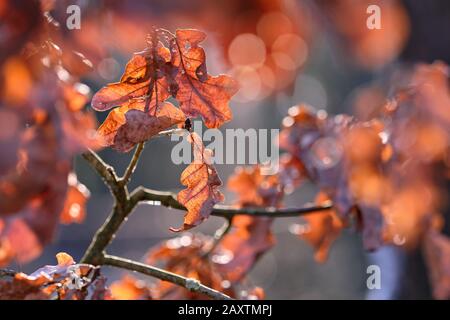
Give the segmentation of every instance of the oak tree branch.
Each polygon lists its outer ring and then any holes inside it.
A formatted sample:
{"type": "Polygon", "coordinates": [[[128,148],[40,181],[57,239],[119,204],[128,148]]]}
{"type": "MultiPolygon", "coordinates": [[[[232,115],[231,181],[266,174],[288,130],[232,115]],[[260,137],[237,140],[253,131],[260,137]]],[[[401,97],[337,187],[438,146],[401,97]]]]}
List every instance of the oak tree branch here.
{"type": "MultiPolygon", "coordinates": [[[[137,147],[123,178],[118,178],[113,167],[105,163],[94,151],[90,150],[82,155],[101,177],[110,190],[114,198],[114,204],[110,214],[104,223],[97,231],[83,257],[81,263],[96,265],[108,265],[139,272],[179,285],[192,291],[202,293],[214,299],[232,299],[222,293],[206,286],[194,279],[186,278],[168,271],[127,259],[107,255],[105,251],[119,229],[128,216],[139,203],[151,201],[156,204],[175,209],[186,211],[185,207],[177,201],[175,193],[167,192],[138,187],[129,195],[127,185],[143,150],[144,143],[140,143],[137,147]]],[[[293,217],[315,212],[327,210],[332,207],[332,203],[295,208],[254,208],[248,207],[242,208],[234,206],[220,205],[214,205],[211,215],[226,218],[229,222],[235,215],[249,215],[257,217],[293,217]]],[[[231,224],[227,224],[223,235],[229,230],[231,224]]],[[[172,131],[166,131],[161,135],[170,135],[172,131]]]]}

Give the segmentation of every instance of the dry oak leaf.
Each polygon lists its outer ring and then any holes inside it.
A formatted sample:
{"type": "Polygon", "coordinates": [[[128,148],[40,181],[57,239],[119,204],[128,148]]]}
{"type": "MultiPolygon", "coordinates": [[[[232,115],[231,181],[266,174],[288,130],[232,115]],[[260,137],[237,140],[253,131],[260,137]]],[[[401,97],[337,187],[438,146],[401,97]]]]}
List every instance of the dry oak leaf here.
{"type": "Polygon", "coordinates": [[[154,116],[144,111],[133,109],[126,112],[125,117],[125,122],[118,130],[114,140],[114,148],[122,152],[126,152],[132,149],[135,144],[146,141],[151,137],[168,128],[176,124],[184,122],[185,118],[184,114],[177,108],[170,103],[165,102],[157,108],[156,115],[154,116]]]}
{"type": "Polygon", "coordinates": [[[216,264],[219,271],[223,274],[232,282],[237,282],[243,279],[248,273],[260,257],[266,252],[275,244],[275,240],[270,228],[274,218],[262,217],[253,217],[242,215],[238,215],[233,218],[232,225],[232,230],[226,234],[215,251],[212,259],[216,264]]]}
{"type": "Polygon", "coordinates": [[[135,54],[125,67],[125,71],[121,78],[120,82],[109,84],[98,91],[94,96],[92,100],[92,107],[98,111],[105,111],[115,107],[124,105],[132,102],[137,99],[146,100],[157,100],[160,102],[165,100],[170,96],[162,74],[158,74],[155,65],[159,68],[163,68],[165,64],[170,58],[169,50],[158,43],[158,48],[154,51],[151,47],[142,52],[135,54]]]}
{"type": "Polygon", "coordinates": [[[24,273],[19,273],[15,274],[11,281],[0,281],[0,300],[19,299],[23,300],[34,299],[56,299],[73,300],[101,298],[106,291],[104,278],[99,274],[99,268],[90,265],[76,264],[72,257],[66,253],[62,252],[56,255],[58,265],[47,265],[28,275],[24,273]]]}
{"type": "Polygon", "coordinates": [[[84,221],[86,214],[86,203],[90,196],[90,193],[86,186],[80,183],[77,178],[76,174],[72,172],[68,177],[68,183],[69,187],[67,192],[63,210],[62,211],[60,217],[60,222],[63,224],[77,223],[81,223],[84,221]]]}
{"type": "Polygon", "coordinates": [[[92,101],[92,107],[98,111],[104,111],[116,106],[120,106],[112,110],[98,130],[103,146],[111,146],[115,149],[122,152],[128,152],[138,143],[145,141],[157,133],[185,120],[183,112],[168,102],[162,102],[170,97],[164,74],[155,69],[155,65],[165,71],[165,65],[170,56],[167,49],[159,43],[158,50],[152,53],[145,52],[135,55],[128,63],[120,82],[108,85],[97,92],[92,101]]]}
{"type": "MultiPolygon", "coordinates": [[[[242,280],[260,257],[274,245],[275,241],[271,229],[273,218],[267,217],[252,217],[243,215],[239,215],[232,218],[232,229],[224,237],[217,248],[214,252],[213,260],[217,265],[218,269],[225,274],[230,281],[235,282],[242,280]]],[[[227,188],[238,195],[237,204],[243,207],[253,206],[254,207],[279,207],[282,199],[283,194],[278,175],[262,175],[260,166],[254,166],[245,168],[241,167],[236,168],[235,173],[227,180],[227,188]]]]}
{"type": "Polygon", "coordinates": [[[214,205],[224,200],[224,196],[218,189],[222,184],[216,170],[211,163],[212,151],[205,148],[201,139],[196,133],[191,133],[187,140],[192,144],[194,157],[194,161],[183,171],[180,178],[180,182],[188,187],[178,193],[177,200],[187,208],[187,212],[184,218],[184,225],[179,228],[171,228],[172,231],[177,232],[189,229],[196,226],[209,217],[214,205]]]}
{"type": "Polygon", "coordinates": [[[227,184],[227,188],[238,195],[237,201],[240,206],[251,206],[278,207],[281,203],[283,196],[283,189],[278,175],[262,175],[260,166],[254,166],[245,168],[241,167],[237,167],[233,175],[229,177],[227,184]]]}
{"type": "Polygon", "coordinates": [[[179,102],[181,108],[186,115],[193,118],[202,116],[208,128],[218,128],[225,122],[231,120],[232,116],[228,103],[232,96],[236,94],[238,90],[238,85],[236,81],[226,75],[210,76],[207,72],[205,51],[198,45],[207,37],[202,31],[185,29],[176,31],[176,38],[171,41],[172,62],[173,66],[179,68],[174,80],[177,83],[176,98],[179,102]]]}
{"type": "Polygon", "coordinates": [[[151,300],[152,298],[150,290],[144,281],[135,278],[129,275],[126,275],[121,279],[112,283],[109,287],[111,294],[112,298],[116,300],[151,300]]]}
{"type": "MultiPolygon", "coordinates": [[[[318,262],[325,262],[328,256],[329,249],[333,243],[338,237],[345,226],[344,222],[340,219],[334,210],[325,210],[305,215],[303,218],[307,221],[307,226],[299,226],[291,230],[300,237],[305,240],[314,248],[315,252],[314,258],[318,262]]],[[[316,203],[319,204],[329,201],[328,195],[320,191],[316,198],[316,203]]]]}
{"type": "Polygon", "coordinates": [[[139,101],[112,110],[98,130],[98,134],[102,139],[102,144],[106,146],[111,146],[115,149],[122,152],[127,152],[131,150],[135,144],[145,141],[160,132],[174,125],[181,123],[185,121],[185,117],[181,110],[180,110],[168,102],[160,103],[157,109],[153,103],[148,112],[145,112],[145,102],[139,101]]]}

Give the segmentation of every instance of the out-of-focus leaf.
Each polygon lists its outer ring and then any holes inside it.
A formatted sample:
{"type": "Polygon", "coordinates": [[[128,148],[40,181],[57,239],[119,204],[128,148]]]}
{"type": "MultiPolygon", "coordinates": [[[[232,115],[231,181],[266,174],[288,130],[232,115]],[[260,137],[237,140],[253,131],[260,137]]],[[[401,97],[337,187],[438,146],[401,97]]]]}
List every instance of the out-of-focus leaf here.
{"type": "Polygon", "coordinates": [[[152,296],[150,290],[144,281],[135,278],[129,275],[126,275],[121,279],[112,283],[109,288],[111,293],[112,298],[118,300],[151,300],[152,296]]]}
{"type": "MultiPolygon", "coordinates": [[[[304,218],[307,224],[305,225],[294,225],[292,231],[300,237],[305,240],[314,248],[316,261],[323,262],[327,259],[329,250],[332,244],[340,234],[344,226],[344,222],[338,217],[334,210],[324,210],[305,215],[304,218]]],[[[316,203],[320,205],[329,200],[329,198],[323,193],[319,193],[316,197],[316,203]]]]}
{"type": "Polygon", "coordinates": [[[237,282],[241,280],[245,277],[262,254],[269,250],[273,246],[275,242],[271,229],[273,218],[263,217],[254,217],[239,215],[233,218],[232,230],[222,239],[212,258],[213,262],[215,262],[219,271],[226,275],[227,279],[233,282],[237,282]]]}
{"type": "MultiPolygon", "coordinates": [[[[359,123],[350,117],[342,115],[328,117],[325,113],[315,112],[309,107],[304,105],[291,108],[288,117],[284,121],[285,128],[281,135],[281,146],[300,161],[304,174],[315,183],[333,202],[334,212],[319,218],[319,214],[312,214],[309,222],[317,228],[327,228],[331,230],[340,230],[339,220],[334,214],[345,220],[352,216],[358,219],[359,225],[362,229],[364,246],[367,250],[373,250],[382,245],[383,216],[381,208],[385,201],[388,190],[386,181],[383,177],[382,159],[384,146],[380,134],[383,129],[383,124],[376,121],[359,123]]],[[[326,257],[327,250],[329,243],[320,248],[321,237],[325,237],[325,232],[311,230],[312,234],[304,236],[317,249],[316,259],[323,261],[326,257]]],[[[335,240],[336,233],[331,232],[330,239],[335,240]]]]}
{"type": "Polygon", "coordinates": [[[18,273],[10,280],[0,281],[0,300],[9,300],[48,299],[81,300],[104,298],[108,297],[104,279],[99,272],[99,268],[89,265],[76,264],[72,257],[66,253],[61,252],[57,254],[58,265],[46,265],[29,275],[22,273],[18,273]]]}
{"type": "Polygon", "coordinates": [[[68,177],[68,183],[69,187],[67,192],[65,201],[63,209],[60,216],[60,222],[64,224],[77,223],[81,223],[84,221],[86,214],[86,203],[90,196],[90,193],[86,186],[80,183],[77,178],[75,173],[70,173],[68,177]]]}

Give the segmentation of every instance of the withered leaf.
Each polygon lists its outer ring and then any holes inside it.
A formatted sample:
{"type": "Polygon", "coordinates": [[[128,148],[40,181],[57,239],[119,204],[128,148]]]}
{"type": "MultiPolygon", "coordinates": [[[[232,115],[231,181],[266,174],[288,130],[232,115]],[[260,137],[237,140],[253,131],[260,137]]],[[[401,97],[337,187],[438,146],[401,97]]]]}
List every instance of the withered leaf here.
{"type": "MultiPolygon", "coordinates": [[[[214,252],[213,260],[217,265],[220,271],[224,273],[231,281],[236,282],[242,280],[260,257],[274,245],[275,241],[271,229],[273,218],[269,217],[254,217],[243,215],[238,215],[232,218],[232,229],[223,238],[214,252]]],[[[246,168],[238,167],[233,175],[229,177],[227,184],[227,188],[237,194],[237,204],[242,207],[252,206],[253,207],[276,207],[280,206],[283,194],[278,175],[262,175],[260,165],[246,168]]]]}
{"type": "Polygon", "coordinates": [[[77,178],[75,173],[71,172],[68,177],[68,183],[69,187],[67,192],[65,201],[63,209],[60,216],[60,222],[64,224],[77,223],[81,223],[84,221],[86,214],[86,203],[90,196],[90,193],[86,186],[80,183],[77,178]]]}
{"type": "Polygon", "coordinates": [[[184,122],[185,118],[184,114],[170,103],[166,102],[157,108],[156,115],[149,115],[147,112],[135,109],[130,110],[125,113],[125,123],[118,129],[114,139],[114,148],[122,152],[126,152],[132,149],[135,144],[146,141],[151,137],[164,130],[176,124],[184,122]]]}
{"type": "Polygon", "coordinates": [[[176,37],[171,44],[172,60],[172,64],[180,69],[174,78],[178,85],[178,89],[176,93],[176,98],[180,103],[181,108],[188,117],[194,117],[202,116],[205,121],[205,125],[209,128],[218,128],[225,122],[229,121],[232,116],[228,103],[232,96],[237,93],[238,89],[237,82],[231,78],[225,75],[221,75],[214,77],[207,74],[204,49],[198,46],[206,37],[204,33],[197,30],[177,30],[176,37]]]}
{"type": "Polygon", "coordinates": [[[240,206],[251,206],[260,207],[265,206],[276,207],[280,205],[283,197],[283,192],[278,175],[262,175],[260,166],[254,166],[245,168],[241,167],[237,167],[233,175],[229,177],[227,184],[227,188],[237,194],[238,197],[237,202],[240,206]]]}
{"type": "Polygon", "coordinates": [[[102,140],[103,145],[112,147],[123,152],[131,150],[134,145],[147,139],[161,131],[179,123],[184,122],[185,117],[181,110],[175,107],[169,102],[160,103],[157,109],[155,104],[151,105],[149,111],[145,112],[145,101],[137,101],[112,110],[98,130],[98,133],[102,140]]]}
{"type": "Polygon", "coordinates": [[[224,196],[218,189],[222,184],[216,170],[211,163],[212,151],[205,148],[200,137],[194,132],[189,135],[188,140],[192,145],[193,150],[194,160],[182,173],[179,181],[188,188],[178,192],[177,200],[187,208],[187,212],[184,218],[184,225],[180,228],[171,228],[172,231],[177,232],[189,229],[196,226],[209,217],[214,205],[224,200],[224,196]]]}
{"type": "Polygon", "coordinates": [[[100,274],[99,268],[90,265],[76,264],[72,257],[66,253],[62,252],[57,254],[58,265],[48,265],[38,269],[34,272],[28,275],[24,273],[17,273],[11,281],[0,281],[0,300],[18,299],[22,300],[35,299],[56,299],[72,300],[104,298],[106,291],[104,278],[100,274]]]}
{"type": "Polygon", "coordinates": [[[151,293],[149,288],[144,281],[135,278],[129,275],[126,275],[119,280],[112,283],[109,288],[111,293],[112,298],[116,300],[151,300],[152,298],[151,293]]]}
{"type": "Polygon", "coordinates": [[[121,78],[120,82],[110,84],[98,91],[94,96],[92,100],[92,107],[98,111],[105,111],[115,107],[130,103],[136,100],[153,100],[160,102],[166,100],[169,96],[167,85],[162,77],[164,75],[158,75],[154,65],[159,68],[163,68],[167,58],[168,49],[160,47],[160,50],[150,50],[135,54],[125,67],[125,71],[121,78]]]}
{"type": "MultiPolygon", "coordinates": [[[[368,250],[373,250],[382,245],[383,216],[380,208],[388,190],[380,181],[382,181],[383,168],[379,165],[382,161],[383,144],[379,134],[382,129],[382,124],[375,122],[360,123],[348,116],[342,115],[331,117],[314,111],[311,107],[304,105],[292,107],[289,111],[289,116],[284,120],[285,128],[281,135],[281,146],[300,162],[304,174],[320,188],[333,203],[334,214],[345,220],[355,215],[362,230],[364,247],[368,250]],[[367,178],[373,177],[373,183],[367,178]]],[[[333,228],[334,221],[333,216],[319,217],[319,214],[313,214],[310,218],[317,228],[333,228]]],[[[318,251],[317,260],[325,260],[327,249],[319,250],[323,232],[318,232],[316,238],[310,240],[318,251]]]]}
{"type": "Polygon", "coordinates": [[[271,229],[273,218],[263,217],[253,217],[242,215],[238,215],[233,218],[232,226],[232,230],[226,234],[215,251],[212,259],[217,265],[218,270],[226,275],[230,281],[235,282],[242,280],[247,274],[262,254],[266,252],[274,245],[275,241],[271,229]]]}
{"type": "Polygon", "coordinates": [[[149,49],[134,56],[128,63],[120,82],[111,84],[98,91],[92,101],[92,107],[99,111],[104,111],[115,107],[119,107],[112,110],[98,130],[103,146],[111,146],[120,152],[128,152],[138,143],[143,142],[159,132],[185,120],[184,113],[168,102],[162,102],[170,96],[170,89],[165,78],[166,64],[171,54],[159,42],[157,50],[149,49]]]}
{"type": "MultiPolygon", "coordinates": [[[[309,214],[303,217],[306,221],[307,225],[301,225],[296,228],[293,228],[293,232],[303,239],[304,239],[315,249],[315,260],[318,262],[324,262],[327,258],[330,247],[340,234],[345,225],[343,221],[338,216],[334,210],[325,210],[309,214]]],[[[321,204],[330,200],[324,192],[320,192],[316,197],[316,203],[321,204]]]]}
{"type": "Polygon", "coordinates": [[[119,82],[110,84],[98,91],[92,99],[92,107],[98,111],[105,111],[115,107],[98,130],[105,146],[112,146],[121,152],[128,152],[135,144],[146,140],[156,133],[180,122],[182,111],[189,117],[203,116],[207,127],[216,128],[232,118],[228,102],[237,91],[237,83],[228,76],[222,75],[215,77],[208,75],[206,68],[205,52],[198,44],[206,38],[205,33],[194,30],[177,30],[176,35],[161,31],[155,31],[151,36],[146,49],[140,53],[136,53],[126,66],[124,73],[119,82]],[[160,109],[169,106],[164,101],[172,96],[179,102],[180,110],[176,112],[174,106],[171,111],[174,116],[169,119],[156,119],[151,117],[158,117],[160,109]],[[160,34],[164,34],[165,44],[158,40],[160,34]],[[134,109],[141,111],[130,111],[134,109]]]}

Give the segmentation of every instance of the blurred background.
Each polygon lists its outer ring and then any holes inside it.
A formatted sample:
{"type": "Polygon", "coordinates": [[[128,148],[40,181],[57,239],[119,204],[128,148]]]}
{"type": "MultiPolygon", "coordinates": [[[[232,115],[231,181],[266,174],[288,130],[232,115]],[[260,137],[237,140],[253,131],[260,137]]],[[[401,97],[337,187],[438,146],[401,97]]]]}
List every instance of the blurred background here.
{"type": "MultiPolygon", "coordinates": [[[[208,37],[204,44],[207,55],[207,66],[211,74],[227,73],[238,79],[241,89],[232,101],[233,120],[221,128],[280,128],[289,107],[304,102],[317,109],[325,109],[329,114],[348,113],[362,119],[370,118],[370,111],[385,101],[381,89],[386,80],[395,76],[394,71],[417,62],[450,61],[450,39],[447,33],[450,28],[450,1],[387,1],[227,0],[153,0],[101,1],[57,1],[52,14],[58,21],[65,21],[67,5],[76,4],[81,7],[81,30],[65,30],[64,46],[82,52],[93,64],[93,70],[81,79],[93,92],[110,82],[118,81],[131,54],[145,48],[145,37],[153,26],[174,30],[178,28],[197,28],[206,32],[208,37]],[[365,11],[371,3],[381,7],[381,30],[369,30],[365,24],[369,14],[365,11]]],[[[399,246],[386,247],[371,255],[363,251],[359,235],[350,229],[333,245],[328,261],[321,265],[314,261],[312,247],[288,231],[291,225],[300,221],[296,218],[279,218],[272,227],[277,242],[273,249],[263,256],[249,275],[253,284],[264,288],[268,299],[365,299],[432,298],[422,258],[418,252],[406,252],[399,246]],[[367,267],[375,262],[382,268],[382,290],[366,291],[367,267]]],[[[77,176],[91,191],[86,220],[82,223],[61,227],[55,240],[38,259],[26,265],[15,266],[18,270],[30,272],[42,265],[52,262],[56,253],[63,249],[79,260],[96,230],[109,214],[112,200],[104,184],[80,157],[75,162],[77,176]]],[[[182,224],[182,212],[144,204],[137,208],[110,247],[110,253],[139,260],[153,245],[175,236],[168,228],[182,224]]],[[[177,191],[181,188],[179,177],[184,167],[173,165],[170,156],[174,143],[167,139],[153,139],[147,143],[130,187],[141,185],[156,189],[177,191]]],[[[285,206],[298,206],[313,200],[318,189],[307,183],[286,198],[285,206]]],[[[103,150],[99,154],[121,174],[128,163],[131,154],[120,154],[112,150],[103,150]]],[[[219,218],[212,217],[193,231],[211,234],[224,222],[219,218]]],[[[233,165],[217,165],[218,172],[224,181],[235,170],[233,165]]],[[[107,268],[107,277],[111,280],[120,278],[124,272],[107,268]]],[[[232,203],[235,196],[223,188],[227,203],[232,203]]],[[[97,113],[99,123],[108,115],[97,113]]]]}

